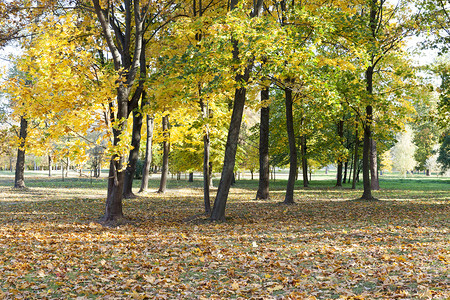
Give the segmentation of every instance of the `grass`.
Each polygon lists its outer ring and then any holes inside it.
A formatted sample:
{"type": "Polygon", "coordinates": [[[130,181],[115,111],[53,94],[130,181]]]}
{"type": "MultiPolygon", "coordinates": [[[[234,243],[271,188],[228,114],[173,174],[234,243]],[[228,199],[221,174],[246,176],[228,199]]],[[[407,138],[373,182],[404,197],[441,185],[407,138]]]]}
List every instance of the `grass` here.
{"type": "Polygon", "coordinates": [[[450,254],[449,237],[450,214],[449,203],[450,181],[446,178],[420,176],[404,179],[386,176],[381,180],[382,190],[373,192],[378,202],[354,201],[362,193],[360,184],[355,192],[347,184],[342,188],[334,188],[334,176],[321,174],[320,180],[313,180],[310,188],[302,188],[299,181],[295,193],[296,205],[288,206],[282,205],[286,180],[271,181],[271,199],[267,201],[254,201],[257,180],[239,180],[231,190],[227,207],[227,223],[212,223],[202,216],[202,181],[169,180],[169,192],[163,195],[155,194],[159,181],[151,179],[149,193],[124,202],[124,213],[135,222],[115,228],[103,227],[96,222],[103,212],[106,189],[106,179],[72,178],[50,178],[34,173],[26,174],[27,190],[12,189],[12,174],[0,171],[0,297],[8,299],[112,298],[161,299],[284,299],[445,299],[450,298],[449,273],[450,254]]]}

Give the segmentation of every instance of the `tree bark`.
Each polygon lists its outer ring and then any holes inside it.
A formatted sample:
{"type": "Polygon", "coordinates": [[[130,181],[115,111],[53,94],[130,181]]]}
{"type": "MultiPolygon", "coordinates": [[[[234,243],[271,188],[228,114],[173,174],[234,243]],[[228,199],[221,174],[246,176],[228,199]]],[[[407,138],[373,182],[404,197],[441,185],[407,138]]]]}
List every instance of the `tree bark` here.
{"type": "Polygon", "coordinates": [[[52,159],[51,155],[48,155],[48,166],[49,170],[48,175],[50,178],[52,175],[52,159]]]}
{"type": "Polygon", "coordinates": [[[163,163],[162,167],[160,185],[158,191],[158,193],[165,193],[167,184],[169,165],[169,154],[170,150],[169,133],[169,119],[168,115],[164,115],[162,119],[162,126],[164,139],[163,144],[163,163]]]}
{"type": "Polygon", "coordinates": [[[342,182],[344,185],[347,181],[348,167],[348,158],[347,160],[344,164],[344,173],[342,182]]]}
{"type": "Polygon", "coordinates": [[[129,153],[128,164],[125,173],[123,195],[125,199],[132,198],[136,197],[132,191],[133,180],[135,175],[137,162],[139,157],[139,152],[141,140],[141,132],[143,120],[142,112],[134,110],[133,113],[133,122],[131,144],[132,148],[129,153]]]}
{"type": "Polygon", "coordinates": [[[25,164],[25,144],[27,136],[28,122],[25,118],[24,116],[21,116],[20,122],[19,143],[17,154],[16,167],[15,172],[15,176],[14,187],[17,188],[25,188],[24,174],[25,164]]]}
{"type": "Polygon", "coordinates": [[[147,128],[147,140],[146,147],[145,158],[142,177],[141,186],[139,192],[139,193],[147,191],[150,171],[152,160],[152,150],[153,134],[154,122],[154,118],[147,114],[146,118],[147,128]]]}
{"type": "MultiPolygon", "coordinates": [[[[370,171],[370,160],[371,138],[371,128],[373,113],[373,109],[371,105],[366,105],[366,117],[363,123],[364,136],[363,151],[363,184],[364,190],[361,199],[366,200],[374,200],[371,192],[370,171]]],[[[369,97],[371,97],[373,90],[372,83],[373,85],[373,67],[369,66],[366,71],[366,81],[367,87],[366,87],[369,97]]]]}
{"type": "Polygon", "coordinates": [[[359,143],[358,132],[358,128],[356,128],[355,133],[355,146],[354,150],[353,169],[353,176],[352,185],[352,189],[356,189],[357,168],[358,164],[358,158],[359,154],[358,153],[359,143]]]}
{"type": "MultiPolygon", "coordinates": [[[[124,157],[114,154],[110,160],[110,166],[108,182],[108,190],[105,208],[105,214],[102,220],[106,222],[113,222],[123,220],[122,201],[123,195],[124,173],[122,170],[124,157]]],[[[128,115],[128,102],[123,92],[118,94],[118,103],[119,107],[117,113],[117,120],[124,120],[117,127],[113,128],[113,145],[118,146],[120,142],[120,138],[124,130],[126,130],[126,119],[128,115]]],[[[118,91],[122,90],[119,86],[118,91]]]]}
{"type": "Polygon", "coordinates": [[[370,158],[371,176],[371,189],[374,190],[380,190],[378,174],[377,160],[377,156],[376,141],[373,139],[370,140],[371,144],[370,158]]]}
{"type": "MultiPolygon", "coordinates": [[[[256,199],[265,200],[269,199],[269,178],[270,174],[269,157],[269,130],[270,111],[269,107],[262,106],[260,114],[260,129],[259,152],[259,184],[256,196],[256,199]]],[[[265,87],[261,92],[261,101],[265,101],[269,100],[269,87],[265,87]]]]}
{"type": "Polygon", "coordinates": [[[121,167],[122,163],[120,159],[116,161],[115,158],[118,156],[113,156],[110,162],[109,176],[108,183],[108,191],[106,203],[105,208],[105,214],[102,220],[105,221],[117,221],[123,218],[122,201],[124,174],[124,172],[118,172],[117,169],[121,167]]]}
{"type": "MultiPolygon", "coordinates": [[[[225,150],[225,155],[221,177],[211,216],[211,220],[216,221],[225,221],[225,211],[228,195],[233,179],[235,163],[235,159],[237,148],[245,101],[246,95],[246,87],[236,88],[235,92],[233,108],[227,139],[225,150]]],[[[235,81],[238,82],[248,82],[250,69],[247,67],[244,74],[237,74],[235,81]]],[[[234,51],[234,56],[236,56],[237,48],[237,41],[233,41],[234,51]]]]}
{"type": "Polygon", "coordinates": [[[289,174],[285,198],[283,204],[294,204],[294,197],[293,199],[294,191],[295,181],[297,169],[297,151],[295,141],[295,135],[293,123],[293,112],[292,105],[293,107],[292,91],[290,87],[285,87],[285,98],[286,120],[286,124],[289,146],[289,174]]]}
{"type": "MultiPolygon", "coordinates": [[[[342,187],[342,185],[343,177],[342,179],[343,173],[343,162],[341,158],[338,158],[337,177],[336,187],[342,187]]],[[[340,120],[338,124],[338,135],[340,142],[341,143],[342,143],[344,127],[344,121],[342,120],[340,120]]]]}
{"type": "Polygon", "coordinates": [[[307,187],[309,186],[308,173],[307,154],[307,144],[306,146],[307,140],[305,135],[303,135],[300,137],[301,143],[301,149],[302,169],[302,173],[303,183],[303,187],[307,187]]]}
{"type": "Polygon", "coordinates": [[[203,138],[204,145],[203,168],[203,184],[204,198],[204,202],[205,214],[208,214],[207,215],[211,213],[210,194],[211,173],[210,172],[210,141],[209,128],[207,127],[206,126],[203,138]]]}

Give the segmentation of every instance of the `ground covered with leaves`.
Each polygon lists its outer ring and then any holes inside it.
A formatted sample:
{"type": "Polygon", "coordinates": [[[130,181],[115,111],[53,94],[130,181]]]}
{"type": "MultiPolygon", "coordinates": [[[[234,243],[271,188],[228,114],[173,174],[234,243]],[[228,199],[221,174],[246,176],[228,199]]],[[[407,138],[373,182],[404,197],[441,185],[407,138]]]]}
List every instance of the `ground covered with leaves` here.
{"type": "Polygon", "coordinates": [[[96,222],[103,212],[105,189],[104,182],[75,179],[64,181],[40,179],[28,180],[27,190],[11,189],[11,177],[2,175],[0,181],[0,298],[51,299],[67,298],[94,299],[222,299],[226,298],[253,299],[446,299],[450,296],[450,246],[449,239],[450,209],[449,202],[450,182],[443,180],[434,184],[432,188],[425,182],[411,184],[406,182],[382,183],[385,188],[374,195],[381,200],[376,202],[356,201],[361,192],[348,189],[326,188],[322,183],[307,189],[297,189],[295,195],[296,204],[288,207],[279,203],[283,198],[282,182],[272,189],[270,201],[254,201],[256,181],[236,185],[231,191],[227,208],[227,223],[211,223],[202,215],[202,189],[184,184],[178,187],[175,182],[167,194],[149,193],[124,203],[125,214],[132,219],[132,223],[112,228],[103,226],[96,222]]]}

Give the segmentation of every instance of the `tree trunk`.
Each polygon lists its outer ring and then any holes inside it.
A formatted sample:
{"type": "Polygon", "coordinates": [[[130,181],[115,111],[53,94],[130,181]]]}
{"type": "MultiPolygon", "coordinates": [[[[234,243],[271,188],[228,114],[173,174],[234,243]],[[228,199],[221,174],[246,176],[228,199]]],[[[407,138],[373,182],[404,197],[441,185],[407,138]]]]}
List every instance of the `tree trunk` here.
{"type": "Polygon", "coordinates": [[[119,172],[122,163],[121,159],[115,161],[116,156],[115,155],[110,159],[110,164],[108,184],[108,191],[106,203],[105,208],[105,214],[102,221],[117,221],[123,218],[122,201],[123,190],[124,172],[119,172]]]}
{"type": "Polygon", "coordinates": [[[348,159],[344,164],[344,174],[342,182],[345,184],[347,182],[348,166],[348,159]]]}
{"type": "Polygon", "coordinates": [[[24,176],[25,162],[25,144],[27,136],[28,123],[24,116],[21,116],[20,122],[19,143],[17,154],[16,166],[15,173],[15,178],[14,187],[17,188],[25,188],[24,176]]]}
{"type": "Polygon", "coordinates": [[[152,148],[153,136],[154,118],[149,116],[148,113],[146,118],[147,128],[147,141],[146,146],[145,159],[144,163],[143,170],[141,185],[139,192],[139,193],[147,191],[148,187],[148,183],[151,169],[152,157],[152,148]]]}
{"type": "Polygon", "coordinates": [[[307,154],[307,148],[306,141],[307,143],[306,136],[304,135],[302,135],[300,139],[301,141],[301,152],[302,166],[303,186],[303,187],[307,187],[309,186],[308,173],[307,154]]]}
{"type": "MultiPolygon", "coordinates": [[[[337,178],[336,187],[342,187],[342,183],[343,179],[342,180],[343,166],[343,162],[341,157],[339,157],[338,160],[337,174],[337,178]]],[[[340,120],[338,124],[338,134],[340,142],[342,144],[344,125],[344,121],[342,120],[340,120]]]]}
{"type": "Polygon", "coordinates": [[[207,215],[211,213],[210,192],[211,175],[210,171],[210,143],[209,128],[207,127],[206,126],[203,138],[204,149],[203,162],[203,182],[204,202],[205,214],[208,214],[207,215]]]}
{"type": "Polygon", "coordinates": [[[293,121],[293,112],[292,105],[293,107],[292,91],[290,87],[285,87],[285,98],[286,120],[286,124],[289,146],[289,174],[285,198],[283,204],[294,204],[294,192],[295,180],[297,169],[297,152],[295,140],[295,135],[293,121]]]}
{"type": "Polygon", "coordinates": [[[358,153],[359,143],[358,132],[358,128],[356,128],[355,135],[355,146],[354,150],[353,169],[353,176],[352,185],[352,189],[356,189],[357,170],[358,162],[358,158],[359,154],[358,153]]]}
{"type": "Polygon", "coordinates": [[[51,177],[52,175],[52,159],[51,155],[48,155],[48,176],[51,177]]]}
{"type": "MultiPolygon", "coordinates": [[[[106,222],[111,222],[120,221],[123,217],[122,203],[123,195],[124,174],[123,170],[123,156],[115,154],[110,158],[110,166],[108,182],[108,189],[105,207],[105,214],[102,220],[106,222]]],[[[123,120],[114,128],[113,126],[113,146],[118,146],[120,143],[121,135],[127,127],[128,103],[127,95],[120,86],[117,89],[118,93],[117,97],[118,107],[116,120],[123,120]]],[[[111,111],[109,116],[113,117],[115,114],[111,111]]]]}
{"type": "MultiPolygon", "coordinates": [[[[266,200],[269,199],[269,177],[270,173],[269,160],[269,130],[270,110],[268,106],[267,107],[263,106],[261,109],[260,122],[260,129],[259,152],[259,184],[256,196],[256,199],[266,200]]],[[[261,92],[261,102],[269,100],[269,87],[265,87],[261,92]]]]}
{"type": "Polygon", "coordinates": [[[372,200],[371,188],[370,177],[370,137],[371,133],[370,129],[367,125],[365,126],[364,127],[364,133],[363,154],[363,181],[364,191],[362,196],[361,199],[368,200],[372,200]]]}
{"type": "Polygon", "coordinates": [[[370,158],[371,176],[371,189],[374,190],[380,190],[378,174],[377,159],[376,141],[372,139],[370,140],[371,144],[370,158]]]}
{"type": "Polygon", "coordinates": [[[209,187],[212,188],[213,186],[213,181],[212,177],[213,173],[213,165],[211,161],[209,161],[209,180],[210,182],[209,187]]]}
{"type": "Polygon", "coordinates": [[[162,119],[162,127],[164,139],[163,144],[163,163],[162,167],[161,174],[160,186],[158,190],[158,193],[165,193],[167,184],[169,165],[169,154],[170,150],[169,133],[169,119],[168,115],[165,115],[162,119]]]}
{"type": "MultiPolygon", "coordinates": [[[[236,155],[237,148],[244,107],[246,96],[246,87],[240,87],[235,89],[235,93],[232,114],[228,132],[227,140],[225,148],[225,153],[223,167],[220,181],[211,216],[211,221],[225,221],[225,212],[226,204],[230,188],[233,180],[236,155]]],[[[248,82],[250,73],[250,66],[247,66],[243,74],[238,73],[235,78],[235,82],[240,84],[248,82]]],[[[233,39],[233,57],[235,61],[239,61],[238,41],[233,39]]]]}
{"type": "Polygon", "coordinates": [[[132,198],[136,197],[132,191],[133,180],[135,175],[137,162],[139,157],[139,152],[141,140],[141,132],[143,120],[142,112],[134,110],[133,113],[133,122],[131,144],[132,148],[129,153],[128,164],[125,173],[123,192],[124,199],[132,198]]]}
{"type": "MultiPolygon", "coordinates": [[[[246,87],[236,88],[235,93],[233,109],[231,120],[228,132],[227,141],[225,149],[225,154],[222,172],[220,181],[211,216],[211,220],[216,221],[225,221],[225,211],[228,195],[233,179],[234,175],[235,159],[240,129],[244,107],[246,94],[246,87]]],[[[239,73],[236,77],[236,82],[246,81],[247,83],[249,76],[249,70],[245,70],[247,74],[243,76],[239,73]]],[[[237,41],[235,46],[237,49],[237,41]]]]}
{"type": "MultiPolygon", "coordinates": [[[[211,221],[224,221],[226,204],[234,173],[235,159],[240,130],[246,95],[246,87],[241,85],[248,83],[249,79],[252,62],[248,62],[243,74],[238,72],[235,77],[235,81],[240,87],[236,88],[234,97],[233,108],[225,149],[225,154],[221,177],[211,216],[211,221]]],[[[240,61],[239,54],[238,41],[232,37],[232,43],[233,49],[232,51],[233,61],[239,63],[240,61]]],[[[257,0],[254,4],[254,11],[252,16],[256,16],[262,6],[262,1],[257,0]]],[[[234,10],[237,6],[239,0],[230,0],[230,10],[234,10]]]]}
{"type": "MultiPolygon", "coordinates": [[[[364,136],[363,151],[363,180],[364,192],[360,199],[367,200],[373,200],[371,191],[370,172],[370,160],[371,138],[371,126],[373,113],[373,109],[371,105],[366,105],[366,119],[363,123],[364,136]]],[[[366,71],[366,77],[367,91],[370,97],[372,95],[373,87],[372,89],[373,77],[373,67],[369,66],[366,71]]]]}

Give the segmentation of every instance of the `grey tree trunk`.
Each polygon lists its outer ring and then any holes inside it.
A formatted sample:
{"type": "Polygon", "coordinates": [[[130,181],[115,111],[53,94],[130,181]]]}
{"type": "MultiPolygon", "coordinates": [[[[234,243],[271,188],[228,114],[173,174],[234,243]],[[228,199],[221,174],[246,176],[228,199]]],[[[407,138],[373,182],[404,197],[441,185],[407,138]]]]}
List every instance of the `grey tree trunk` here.
{"type": "Polygon", "coordinates": [[[25,188],[24,174],[25,164],[25,144],[27,136],[28,122],[23,115],[22,117],[21,115],[20,123],[19,140],[19,144],[17,154],[16,167],[15,172],[15,176],[14,187],[17,188],[25,188]]]}
{"type": "Polygon", "coordinates": [[[141,112],[137,111],[133,111],[133,124],[132,131],[131,146],[133,147],[130,151],[128,160],[128,164],[125,173],[123,195],[125,199],[132,198],[136,197],[132,191],[133,180],[135,175],[137,162],[139,157],[139,153],[141,138],[141,132],[143,121],[143,117],[141,112]]]}
{"type": "Polygon", "coordinates": [[[358,152],[359,144],[358,132],[358,128],[356,128],[355,135],[355,146],[354,150],[353,169],[353,176],[352,185],[352,189],[356,189],[357,170],[358,166],[358,162],[359,156],[358,152]]]}
{"type": "Polygon", "coordinates": [[[170,150],[169,133],[169,119],[168,115],[165,115],[162,119],[162,126],[164,139],[163,144],[163,162],[161,174],[160,185],[158,191],[158,193],[165,193],[167,185],[168,174],[169,166],[169,154],[170,150]]]}
{"type": "MultiPolygon", "coordinates": [[[[225,149],[225,153],[223,167],[220,181],[210,220],[214,221],[224,221],[226,204],[234,173],[235,159],[240,130],[246,95],[246,86],[242,86],[235,89],[233,108],[225,149]]],[[[249,80],[252,62],[249,62],[243,73],[236,71],[235,82],[241,85],[242,83],[246,84],[249,80]]],[[[233,61],[240,62],[238,43],[239,42],[232,37],[232,43],[233,49],[232,51],[233,61]]],[[[254,3],[255,6],[252,13],[252,16],[257,16],[263,4],[261,0],[259,0],[254,3]]],[[[230,0],[230,10],[234,10],[237,6],[239,0],[230,0]]]]}
{"type": "MultiPolygon", "coordinates": [[[[269,184],[270,180],[269,178],[270,174],[269,157],[269,130],[270,110],[268,106],[267,107],[263,106],[261,109],[260,122],[260,129],[259,152],[259,184],[256,196],[256,199],[266,200],[269,199],[269,184]]],[[[269,100],[269,87],[265,87],[261,92],[261,101],[265,101],[269,100]]]]}
{"type": "Polygon", "coordinates": [[[211,176],[210,163],[210,143],[209,128],[207,127],[206,126],[203,138],[204,145],[203,168],[203,182],[204,198],[204,202],[205,214],[211,214],[210,193],[211,176]]]}
{"type": "MultiPolygon", "coordinates": [[[[101,221],[110,222],[120,221],[123,217],[122,201],[123,197],[124,174],[123,169],[124,158],[115,154],[110,158],[110,167],[108,181],[108,188],[107,197],[105,205],[105,213],[101,221]]],[[[128,115],[128,101],[122,97],[124,97],[123,93],[118,93],[118,103],[119,107],[117,114],[117,120],[124,120],[121,124],[113,129],[113,145],[115,146],[119,145],[121,135],[126,128],[126,119],[128,115]]],[[[122,89],[118,88],[119,92],[122,89]]]]}
{"type": "Polygon", "coordinates": [[[377,157],[376,141],[373,138],[369,141],[371,142],[370,153],[370,160],[371,180],[371,189],[374,190],[378,190],[380,189],[379,182],[378,174],[377,157]]]}
{"type": "Polygon", "coordinates": [[[48,155],[48,176],[51,177],[52,175],[52,159],[51,155],[48,155]]]}
{"type": "Polygon", "coordinates": [[[289,147],[289,175],[286,189],[286,193],[285,198],[283,204],[294,204],[294,199],[293,195],[297,170],[297,151],[296,147],[293,120],[293,112],[292,105],[293,107],[292,91],[290,87],[285,87],[285,98],[286,120],[286,125],[288,137],[289,147]]]}
{"type": "Polygon", "coordinates": [[[154,118],[147,114],[146,118],[147,128],[147,140],[146,147],[145,158],[142,177],[141,186],[139,192],[139,193],[147,191],[150,171],[152,160],[152,150],[153,134],[154,122],[154,118]]]}
{"type": "MultiPolygon", "coordinates": [[[[336,186],[338,187],[342,187],[343,179],[343,162],[340,158],[338,161],[337,175],[337,179],[336,186]]],[[[344,127],[344,121],[342,120],[340,120],[338,124],[338,136],[341,142],[342,142],[344,127]]]]}
{"type": "MultiPolygon", "coordinates": [[[[366,119],[363,123],[364,134],[363,153],[363,184],[364,190],[361,199],[366,200],[373,200],[371,187],[370,176],[370,160],[371,138],[371,126],[373,114],[373,110],[371,105],[366,105],[366,119]]],[[[366,77],[367,91],[369,95],[372,95],[373,89],[372,85],[373,81],[373,67],[369,66],[366,71],[366,77]]]]}
{"type": "Polygon", "coordinates": [[[305,135],[303,135],[300,137],[301,145],[301,151],[302,169],[303,187],[307,187],[309,186],[308,173],[307,154],[307,140],[305,135]]]}
{"type": "MultiPolygon", "coordinates": [[[[233,181],[235,161],[236,154],[240,129],[244,107],[246,94],[246,87],[236,88],[235,92],[233,110],[230,124],[228,132],[227,141],[225,149],[225,154],[222,172],[220,181],[211,216],[211,221],[225,221],[225,211],[229,190],[233,181]]],[[[245,75],[239,74],[236,77],[236,82],[248,82],[249,76],[249,68],[246,68],[245,75]]],[[[237,41],[235,41],[235,46],[237,50],[237,41]]]]}

